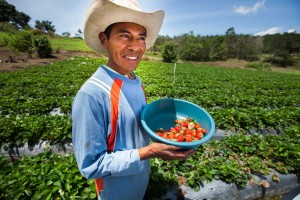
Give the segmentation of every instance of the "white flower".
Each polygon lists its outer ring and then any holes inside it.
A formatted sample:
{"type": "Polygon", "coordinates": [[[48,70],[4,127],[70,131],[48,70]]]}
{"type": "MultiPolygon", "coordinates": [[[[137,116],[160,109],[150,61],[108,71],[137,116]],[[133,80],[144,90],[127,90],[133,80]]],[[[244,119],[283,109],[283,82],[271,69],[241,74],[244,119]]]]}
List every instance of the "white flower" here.
{"type": "Polygon", "coordinates": [[[64,191],[62,191],[61,189],[58,191],[61,196],[65,195],[64,194],[64,191]]]}

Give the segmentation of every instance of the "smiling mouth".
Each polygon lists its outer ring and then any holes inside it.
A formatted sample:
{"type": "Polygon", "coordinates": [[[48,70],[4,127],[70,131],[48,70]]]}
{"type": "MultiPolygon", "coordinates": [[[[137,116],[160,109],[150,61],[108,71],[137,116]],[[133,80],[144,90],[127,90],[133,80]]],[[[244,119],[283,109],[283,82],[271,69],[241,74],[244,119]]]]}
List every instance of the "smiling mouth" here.
{"type": "Polygon", "coordinates": [[[124,56],[125,58],[133,61],[137,60],[139,58],[136,56],[124,56]]]}

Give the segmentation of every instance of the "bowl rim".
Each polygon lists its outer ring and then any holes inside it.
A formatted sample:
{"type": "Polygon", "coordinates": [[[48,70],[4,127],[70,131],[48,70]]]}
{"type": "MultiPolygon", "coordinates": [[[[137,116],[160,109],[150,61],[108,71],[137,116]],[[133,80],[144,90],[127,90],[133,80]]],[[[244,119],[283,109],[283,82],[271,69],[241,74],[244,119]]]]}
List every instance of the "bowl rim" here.
{"type": "Polygon", "coordinates": [[[203,108],[200,106],[196,104],[185,100],[174,98],[162,98],[164,99],[159,99],[152,102],[146,105],[142,111],[141,118],[141,122],[143,127],[149,135],[150,137],[154,137],[157,141],[162,141],[167,144],[181,147],[185,147],[198,146],[206,142],[212,137],[215,132],[215,123],[213,119],[209,113],[203,108]],[[170,100],[187,103],[192,105],[198,108],[205,113],[208,117],[211,124],[211,128],[209,132],[206,135],[206,136],[201,139],[197,141],[189,142],[178,142],[170,140],[168,140],[159,136],[153,131],[150,129],[145,121],[145,114],[150,107],[151,105],[156,104],[162,101],[167,101],[165,100],[170,100]]]}

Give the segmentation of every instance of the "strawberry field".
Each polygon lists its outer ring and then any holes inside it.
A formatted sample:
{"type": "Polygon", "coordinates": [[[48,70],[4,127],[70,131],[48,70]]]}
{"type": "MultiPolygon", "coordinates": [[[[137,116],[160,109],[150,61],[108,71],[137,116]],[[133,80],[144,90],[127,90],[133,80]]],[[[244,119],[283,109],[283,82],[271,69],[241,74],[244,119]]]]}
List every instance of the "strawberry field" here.
{"type": "MultiPolygon", "coordinates": [[[[229,136],[220,141],[215,140],[201,146],[194,156],[185,161],[165,161],[158,159],[151,159],[152,167],[151,178],[149,186],[149,198],[154,198],[164,193],[169,186],[183,183],[198,191],[201,182],[216,179],[229,183],[235,183],[243,187],[248,183],[259,185],[252,176],[257,175],[272,175],[274,181],[279,181],[278,174],[295,173],[299,175],[300,147],[300,76],[295,74],[285,74],[281,73],[216,67],[185,63],[176,65],[176,72],[174,76],[174,65],[160,62],[142,61],[136,73],[143,81],[147,97],[148,103],[158,99],[166,97],[183,99],[199,105],[206,109],[214,118],[216,125],[216,129],[224,130],[229,136]]],[[[71,142],[71,106],[74,96],[81,86],[102,63],[106,63],[106,59],[83,58],[79,57],[40,67],[33,67],[18,71],[0,74],[0,148],[7,149],[38,144],[42,141],[57,145],[71,142]],[[60,115],[51,115],[52,110],[60,108],[60,115]]],[[[48,150],[36,156],[22,158],[12,162],[0,156],[0,163],[2,167],[0,175],[0,199],[95,199],[95,195],[93,181],[84,179],[78,171],[73,154],[57,155],[48,150]]]]}

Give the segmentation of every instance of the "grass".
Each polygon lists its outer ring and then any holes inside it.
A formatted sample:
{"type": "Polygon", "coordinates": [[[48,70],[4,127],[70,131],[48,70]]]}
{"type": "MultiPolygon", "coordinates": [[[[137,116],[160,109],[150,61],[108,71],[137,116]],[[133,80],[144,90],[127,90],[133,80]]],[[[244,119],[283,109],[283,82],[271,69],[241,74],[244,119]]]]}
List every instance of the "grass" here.
{"type": "Polygon", "coordinates": [[[5,32],[0,31],[0,47],[4,47],[6,45],[5,42],[5,37],[9,37],[10,34],[5,32]]]}
{"type": "MultiPolygon", "coordinates": [[[[54,51],[60,50],[75,51],[83,51],[87,52],[92,51],[85,43],[83,39],[77,38],[59,37],[55,37],[57,38],[50,38],[50,40],[51,46],[54,51]]],[[[10,36],[10,33],[0,31],[0,47],[4,47],[5,45],[5,38],[10,36]]]]}
{"type": "Polygon", "coordinates": [[[90,51],[90,52],[92,51],[86,44],[83,39],[77,38],[72,38],[62,37],[58,37],[60,38],[56,38],[50,39],[50,42],[53,50],[55,51],[60,50],[77,51],[86,51],[86,52],[90,51]]]}

